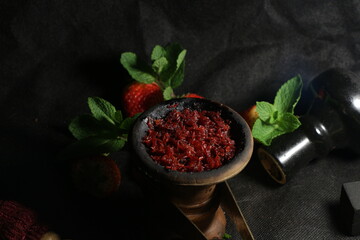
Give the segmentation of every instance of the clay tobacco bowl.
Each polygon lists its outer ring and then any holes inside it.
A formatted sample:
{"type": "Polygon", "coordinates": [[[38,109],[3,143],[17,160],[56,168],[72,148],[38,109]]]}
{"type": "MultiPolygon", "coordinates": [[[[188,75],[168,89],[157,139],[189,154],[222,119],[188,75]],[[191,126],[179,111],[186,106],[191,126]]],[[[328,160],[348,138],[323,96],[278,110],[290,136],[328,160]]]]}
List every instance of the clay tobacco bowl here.
{"type": "Polygon", "coordinates": [[[221,182],[233,177],[240,172],[247,164],[251,157],[253,149],[253,138],[250,130],[245,120],[235,111],[226,105],[205,99],[191,98],[180,98],[163,102],[142,113],[135,122],[133,128],[130,138],[130,143],[136,156],[136,161],[140,171],[156,182],[160,182],[183,186],[202,186],[214,184],[221,182]],[[236,152],[234,157],[227,163],[216,169],[200,172],[181,172],[168,170],[154,161],[149,155],[145,146],[141,141],[147,133],[148,127],[147,123],[149,118],[158,119],[163,118],[171,111],[175,109],[180,111],[187,107],[192,110],[200,110],[217,111],[221,113],[221,117],[225,120],[230,120],[231,136],[236,145],[236,152]]]}

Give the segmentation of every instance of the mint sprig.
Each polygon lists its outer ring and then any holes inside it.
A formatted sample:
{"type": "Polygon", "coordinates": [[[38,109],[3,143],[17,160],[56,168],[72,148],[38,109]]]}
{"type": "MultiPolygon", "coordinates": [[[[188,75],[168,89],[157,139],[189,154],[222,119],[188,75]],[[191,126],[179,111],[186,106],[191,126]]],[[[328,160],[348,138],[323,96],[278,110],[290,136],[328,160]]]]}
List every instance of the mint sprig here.
{"type": "Polygon", "coordinates": [[[109,102],[104,99],[97,97],[88,97],[88,106],[92,114],[85,114],[74,118],[70,123],[68,129],[77,140],[77,141],[71,145],[65,150],[64,155],[66,157],[75,157],[83,155],[106,154],[118,151],[123,148],[128,139],[128,133],[138,115],[133,116],[135,117],[124,118],[120,110],[118,110],[109,102]]]}
{"type": "Polygon", "coordinates": [[[120,61],[123,66],[128,72],[133,79],[139,82],[147,84],[155,82],[162,88],[164,100],[168,100],[176,97],[173,90],[178,87],[183,83],[185,66],[185,62],[186,50],[184,49],[178,44],[173,43],[164,47],[157,44],[153,49],[151,55],[151,65],[149,65],[139,59],[135,53],[129,52],[122,53],[120,61]]]}
{"type": "Polygon", "coordinates": [[[277,92],[276,96],[274,100],[274,104],[269,103],[264,101],[256,102],[256,112],[258,113],[259,117],[255,122],[252,129],[252,133],[253,137],[261,143],[267,146],[271,145],[272,140],[277,137],[286,133],[291,132],[298,128],[301,124],[297,116],[294,115],[294,109],[300,98],[303,85],[300,75],[298,75],[285,82],[277,92]]]}

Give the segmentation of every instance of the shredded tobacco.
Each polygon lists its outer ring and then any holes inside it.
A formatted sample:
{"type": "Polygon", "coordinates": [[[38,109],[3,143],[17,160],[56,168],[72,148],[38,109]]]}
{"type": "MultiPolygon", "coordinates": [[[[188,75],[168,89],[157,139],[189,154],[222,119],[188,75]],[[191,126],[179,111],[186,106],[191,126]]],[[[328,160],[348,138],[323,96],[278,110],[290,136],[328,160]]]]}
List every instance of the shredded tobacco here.
{"type": "Polygon", "coordinates": [[[183,111],[175,110],[170,111],[166,117],[158,119],[149,118],[147,123],[149,128],[147,134],[143,139],[144,145],[148,148],[148,152],[152,159],[167,169],[182,172],[200,172],[218,168],[233,158],[235,154],[235,141],[230,138],[230,121],[226,121],[220,116],[220,112],[202,110],[202,111],[193,110],[186,108],[183,111]]]}

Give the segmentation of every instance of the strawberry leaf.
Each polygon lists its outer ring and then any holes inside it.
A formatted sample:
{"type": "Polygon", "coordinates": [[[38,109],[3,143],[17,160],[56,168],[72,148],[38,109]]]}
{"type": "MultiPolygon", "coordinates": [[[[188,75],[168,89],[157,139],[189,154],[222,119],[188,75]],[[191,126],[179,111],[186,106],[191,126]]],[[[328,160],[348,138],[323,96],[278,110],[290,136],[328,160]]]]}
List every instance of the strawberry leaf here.
{"type": "Polygon", "coordinates": [[[139,82],[147,84],[154,82],[156,79],[156,73],[145,63],[139,59],[138,58],[134,53],[130,52],[126,52],[122,54],[121,55],[120,61],[123,66],[128,72],[133,79],[139,82]]]}
{"type": "Polygon", "coordinates": [[[88,105],[93,115],[97,120],[101,120],[105,119],[106,120],[112,124],[115,124],[116,119],[115,115],[116,111],[115,107],[109,102],[101,98],[97,97],[89,97],[88,100],[88,105]]]}

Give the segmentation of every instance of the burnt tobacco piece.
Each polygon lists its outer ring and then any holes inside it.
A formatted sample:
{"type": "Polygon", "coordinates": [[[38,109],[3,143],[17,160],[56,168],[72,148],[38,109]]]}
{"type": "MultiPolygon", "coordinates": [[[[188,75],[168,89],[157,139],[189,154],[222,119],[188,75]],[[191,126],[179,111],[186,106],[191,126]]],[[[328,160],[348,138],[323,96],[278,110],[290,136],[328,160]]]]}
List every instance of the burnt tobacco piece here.
{"type": "Polygon", "coordinates": [[[343,227],[347,234],[355,236],[356,235],[360,235],[360,181],[356,181],[358,182],[353,182],[345,183],[342,185],[340,201],[341,221],[343,227]]]}

